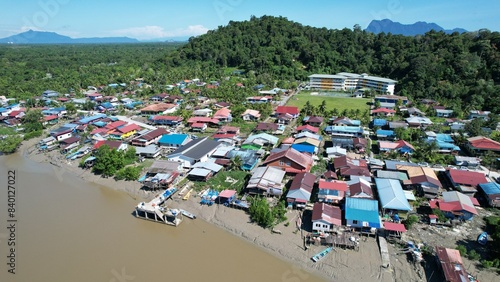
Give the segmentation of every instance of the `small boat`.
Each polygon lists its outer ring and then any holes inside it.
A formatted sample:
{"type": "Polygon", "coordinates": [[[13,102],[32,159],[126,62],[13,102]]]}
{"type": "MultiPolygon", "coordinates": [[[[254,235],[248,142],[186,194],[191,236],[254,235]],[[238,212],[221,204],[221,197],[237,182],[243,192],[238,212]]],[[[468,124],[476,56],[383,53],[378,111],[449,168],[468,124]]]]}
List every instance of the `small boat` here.
{"type": "Polygon", "coordinates": [[[488,236],[487,232],[482,232],[478,237],[477,239],[478,243],[482,245],[486,245],[488,240],[488,236]]]}
{"type": "Polygon", "coordinates": [[[190,196],[193,189],[190,189],[183,198],[183,200],[188,200],[190,196]]]}
{"type": "Polygon", "coordinates": [[[196,219],[196,215],[193,214],[183,209],[179,209],[180,211],[183,215],[184,216],[185,216],[191,219],[196,219]]]}
{"type": "Polygon", "coordinates": [[[311,258],[314,262],[317,262],[322,259],[329,253],[333,250],[333,247],[329,247],[327,248],[321,252],[315,255],[311,258]]]}

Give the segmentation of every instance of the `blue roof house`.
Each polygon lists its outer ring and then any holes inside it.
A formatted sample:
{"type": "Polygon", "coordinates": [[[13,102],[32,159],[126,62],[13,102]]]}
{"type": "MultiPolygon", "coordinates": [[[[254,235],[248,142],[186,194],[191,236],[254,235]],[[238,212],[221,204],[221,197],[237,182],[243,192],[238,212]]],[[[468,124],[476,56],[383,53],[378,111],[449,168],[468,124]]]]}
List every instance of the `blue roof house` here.
{"type": "Polygon", "coordinates": [[[377,140],[378,139],[382,140],[385,139],[394,139],[395,137],[395,132],[392,130],[384,130],[380,129],[376,131],[377,140]]]}
{"type": "Polygon", "coordinates": [[[159,145],[165,147],[174,148],[178,148],[190,142],[191,140],[188,134],[166,134],[162,136],[158,142],[159,145]]]}
{"type": "Polygon", "coordinates": [[[482,192],[489,205],[493,207],[500,207],[500,184],[493,182],[489,182],[487,183],[483,183],[479,184],[480,191],[482,192]]]}
{"type": "Polygon", "coordinates": [[[242,163],[240,168],[245,171],[249,171],[253,169],[257,164],[259,160],[259,158],[255,150],[232,150],[228,152],[226,157],[232,159],[239,155],[240,158],[242,163]]]}
{"type": "Polygon", "coordinates": [[[406,211],[411,211],[412,209],[402,188],[400,181],[395,179],[375,178],[375,181],[378,193],[381,206],[383,210],[406,211]]]}
{"type": "Polygon", "coordinates": [[[378,210],[378,201],[369,199],[361,198],[353,198],[347,197],[345,205],[345,213],[346,225],[353,227],[360,228],[364,227],[379,228],[381,227],[381,222],[378,210]]]}
{"type": "Polygon", "coordinates": [[[388,124],[387,120],[383,119],[373,119],[372,124],[373,127],[382,127],[387,125],[388,124]]]}
{"type": "Polygon", "coordinates": [[[304,153],[315,154],[317,153],[317,147],[313,146],[314,145],[298,144],[292,144],[291,147],[296,150],[300,152],[300,153],[304,153]]]}

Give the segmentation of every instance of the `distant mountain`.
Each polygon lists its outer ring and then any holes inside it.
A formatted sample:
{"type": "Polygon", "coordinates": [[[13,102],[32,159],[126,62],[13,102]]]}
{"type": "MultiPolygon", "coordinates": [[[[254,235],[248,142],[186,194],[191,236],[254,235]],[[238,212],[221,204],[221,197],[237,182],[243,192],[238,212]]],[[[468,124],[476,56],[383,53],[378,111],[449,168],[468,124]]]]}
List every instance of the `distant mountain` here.
{"type": "Polygon", "coordinates": [[[87,44],[110,43],[136,43],[140,42],[136,39],[127,37],[118,37],[86,38],[73,38],[55,33],[56,32],[48,32],[28,30],[28,31],[0,39],[0,43],[21,44],[87,44]]]}
{"type": "Polygon", "coordinates": [[[402,24],[398,22],[394,22],[388,19],[384,19],[382,20],[372,20],[371,22],[365,30],[376,34],[381,33],[388,33],[404,35],[409,36],[422,35],[429,31],[433,30],[438,31],[443,31],[446,33],[451,33],[455,32],[462,33],[467,32],[467,30],[460,28],[456,28],[452,30],[446,30],[440,26],[434,23],[429,23],[420,21],[412,24],[402,24]]]}

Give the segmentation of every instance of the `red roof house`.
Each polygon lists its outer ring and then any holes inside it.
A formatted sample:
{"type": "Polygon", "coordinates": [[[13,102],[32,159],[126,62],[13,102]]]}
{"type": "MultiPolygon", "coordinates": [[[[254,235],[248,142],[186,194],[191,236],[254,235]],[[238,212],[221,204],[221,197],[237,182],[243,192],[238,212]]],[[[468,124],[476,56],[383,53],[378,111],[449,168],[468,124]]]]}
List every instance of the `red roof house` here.
{"type": "Polygon", "coordinates": [[[287,173],[294,174],[302,172],[309,172],[313,164],[313,160],[311,156],[306,154],[303,154],[296,150],[292,148],[287,149],[276,153],[271,153],[263,163],[264,165],[269,166],[278,167],[286,171],[287,173]]]}
{"type": "Polygon", "coordinates": [[[276,115],[285,114],[289,114],[293,116],[295,118],[299,115],[300,111],[299,111],[298,107],[292,106],[278,106],[275,111],[276,115]]]}
{"type": "Polygon", "coordinates": [[[500,152],[500,142],[495,141],[491,139],[487,138],[483,136],[475,136],[477,137],[472,137],[467,139],[468,141],[467,147],[472,153],[481,154],[485,152],[486,151],[491,151],[500,152]]]}
{"type": "Polygon", "coordinates": [[[332,206],[324,203],[315,203],[313,207],[312,220],[312,227],[313,231],[322,232],[330,232],[334,231],[334,226],[342,226],[342,213],[340,208],[336,206],[332,206]]]}

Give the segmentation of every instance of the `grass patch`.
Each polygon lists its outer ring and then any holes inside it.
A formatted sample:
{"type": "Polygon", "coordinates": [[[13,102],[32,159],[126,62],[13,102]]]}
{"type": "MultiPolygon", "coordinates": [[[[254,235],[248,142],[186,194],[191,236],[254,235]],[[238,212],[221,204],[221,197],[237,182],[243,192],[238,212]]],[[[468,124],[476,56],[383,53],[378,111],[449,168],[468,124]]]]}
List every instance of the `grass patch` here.
{"type": "Polygon", "coordinates": [[[340,97],[336,97],[317,95],[310,95],[310,92],[300,92],[287,101],[287,106],[296,106],[300,109],[303,108],[307,101],[313,106],[317,107],[321,104],[323,100],[326,101],[326,108],[329,110],[337,108],[339,112],[346,110],[354,110],[358,109],[362,111],[370,109],[367,103],[370,103],[372,100],[368,98],[358,98],[340,97]]]}
{"type": "Polygon", "coordinates": [[[249,136],[250,134],[255,128],[257,124],[257,122],[243,121],[239,121],[241,122],[232,122],[228,124],[231,126],[239,127],[240,129],[240,135],[249,136]]]}
{"type": "Polygon", "coordinates": [[[12,135],[16,134],[16,131],[13,129],[8,127],[0,126],[0,136],[5,135],[12,135]]]}
{"type": "Polygon", "coordinates": [[[216,190],[221,191],[225,189],[232,189],[238,191],[238,193],[244,188],[246,176],[250,173],[243,171],[224,171],[219,173],[211,178],[206,182],[193,182],[195,190],[201,190],[205,188],[215,189],[216,190]],[[228,177],[232,178],[238,182],[225,182],[228,177]]]}

